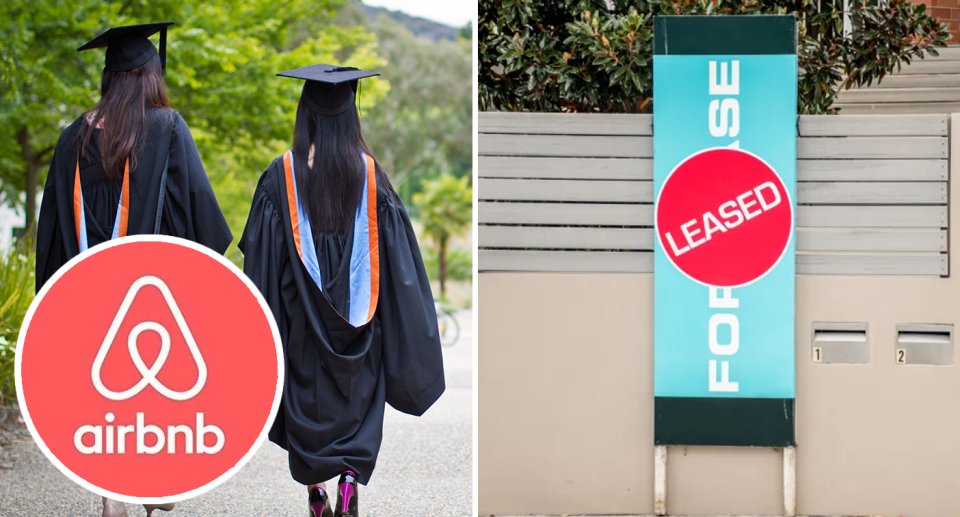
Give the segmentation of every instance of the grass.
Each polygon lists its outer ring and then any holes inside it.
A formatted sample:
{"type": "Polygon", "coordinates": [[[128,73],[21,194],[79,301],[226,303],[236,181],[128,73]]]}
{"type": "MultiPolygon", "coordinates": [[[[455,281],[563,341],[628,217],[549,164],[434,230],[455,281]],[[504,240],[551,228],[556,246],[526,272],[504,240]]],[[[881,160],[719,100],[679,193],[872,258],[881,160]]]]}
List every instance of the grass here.
{"type": "Polygon", "coordinates": [[[0,255],[0,406],[9,405],[17,399],[14,378],[14,366],[16,343],[22,321],[34,297],[35,289],[35,255],[32,244],[27,241],[21,241],[4,255],[0,255]]]}

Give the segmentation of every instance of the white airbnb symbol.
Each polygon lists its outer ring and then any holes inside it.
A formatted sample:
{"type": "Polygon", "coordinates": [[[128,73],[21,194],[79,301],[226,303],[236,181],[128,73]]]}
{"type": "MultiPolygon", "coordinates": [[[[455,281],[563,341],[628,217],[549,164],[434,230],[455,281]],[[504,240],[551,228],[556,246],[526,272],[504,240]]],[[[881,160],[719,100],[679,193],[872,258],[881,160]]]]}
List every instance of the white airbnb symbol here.
{"type": "Polygon", "coordinates": [[[127,292],[117,313],[96,356],[91,373],[93,383],[97,391],[106,398],[116,401],[126,400],[140,393],[149,384],[161,394],[172,400],[181,401],[187,400],[197,395],[204,386],[207,376],[206,365],[189,328],[168,286],[159,278],[152,276],[145,276],[136,280],[127,292]],[[141,322],[133,328],[128,337],[128,349],[134,364],[143,378],[130,388],[120,392],[112,391],[104,385],[101,379],[101,370],[103,362],[130,307],[138,292],[147,285],[156,287],[161,293],[176,321],[198,369],[197,381],[191,389],[182,392],[172,390],[155,378],[164,365],[170,351],[170,335],[164,326],[154,321],[141,322]],[[137,345],[137,339],[144,331],[153,331],[161,337],[161,348],[158,356],[151,367],[147,367],[140,354],[137,345]]]}

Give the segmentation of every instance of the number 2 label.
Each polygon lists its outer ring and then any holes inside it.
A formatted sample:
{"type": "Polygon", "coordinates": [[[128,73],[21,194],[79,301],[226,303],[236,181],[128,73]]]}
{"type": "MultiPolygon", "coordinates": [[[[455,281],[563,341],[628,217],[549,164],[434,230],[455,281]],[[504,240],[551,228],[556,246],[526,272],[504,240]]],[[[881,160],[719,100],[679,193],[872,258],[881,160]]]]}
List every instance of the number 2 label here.
{"type": "Polygon", "coordinates": [[[906,354],[905,349],[897,349],[896,352],[896,363],[899,364],[906,364],[906,354]]]}

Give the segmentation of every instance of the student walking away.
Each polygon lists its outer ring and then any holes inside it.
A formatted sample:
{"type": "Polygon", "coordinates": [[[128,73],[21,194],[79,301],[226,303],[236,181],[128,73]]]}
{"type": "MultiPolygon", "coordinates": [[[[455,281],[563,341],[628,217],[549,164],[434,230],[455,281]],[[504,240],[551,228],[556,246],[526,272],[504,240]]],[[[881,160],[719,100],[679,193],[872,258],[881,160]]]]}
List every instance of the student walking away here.
{"type": "Polygon", "coordinates": [[[42,199],[37,234],[36,286],[38,291],[61,266],[84,250],[111,239],[128,235],[157,233],[184,238],[204,245],[222,255],[233,238],[217,202],[189,129],[181,116],[171,107],[164,83],[166,29],[173,21],[111,28],[77,50],[107,47],[101,83],[101,99],[92,109],[82,115],[61,133],[50,166],[42,199]],[[160,31],[160,52],[147,37],[160,31]]]}
{"type": "MultiPolygon", "coordinates": [[[[274,160],[261,176],[253,198],[251,212],[239,245],[245,256],[244,270],[264,295],[277,321],[285,353],[285,381],[281,407],[268,437],[287,451],[292,478],[307,486],[310,517],[358,517],[358,484],[367,484],[373,474],[382,438],[385,403],[405,413],[420,416],[439,398],[445,388],[438,328],[433,299],[415,235],[403,204],[362,136],[356,101],[359,80],[377,74],[346,67],[319,64],[277,74],[306,80],[298,106],[292,150],[274,160]],[[338,476],[338,501],[331,506],[324,482],[338,476]]],[[[417,513],[411,509],[398,507],[395,513],[417,513]]]]}
{"type": "MultiPolygon", "coordinates": [[[[127,235],[156,233],[184,238],[204,245],[222,254],[233,238],[221,212],[188,127],[178,113],[171,108],[164,84],[166,29],[173,21],[111,28],[77,50],[107,47],[105,65],[102,76],[100,102],[61,132],[49,169],[38,222],[36,280],[37,291],[66,262],[91,247],[109,240],[127,235]],[[147,37],[161,31],[159,52],[147,37]]],[[[103,517],[127,517],[123,503],[104,498],[103,517]]],[[[172,510],[174,503],[145,506],[148,517],[155,509],[172,510]]]]}

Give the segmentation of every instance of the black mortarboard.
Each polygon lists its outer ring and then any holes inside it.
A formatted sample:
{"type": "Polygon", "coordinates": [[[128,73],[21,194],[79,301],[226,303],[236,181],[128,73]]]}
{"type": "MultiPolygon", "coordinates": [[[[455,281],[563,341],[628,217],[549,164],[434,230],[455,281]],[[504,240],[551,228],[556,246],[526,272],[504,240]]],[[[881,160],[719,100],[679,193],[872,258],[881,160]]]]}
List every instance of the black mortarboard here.
{"type": "Polygon", "coordinates": [[[159,22],[153,23],[115,27],[104,32],[79,48],[78,52],[95,48],[107,47],[105,63],[106,69],[116,72],[125,72],[142,66],[158,52],[148,37],[160,31],[159,52],[162,66],[165,72],[165,58],[166,36],[167,27],[175,22],[159,22]]]}
{"type": "Polygon", "coordinates": [[[344,67],[326,64],[317,64],[309,66],[278,73],[279,76],[306,80],[301,97],[310,109],[318,114],[330,116],[341,114],[353,105],[360,79],[381,75],[379,73],[360,70],[353,67],[344,67]]]}

